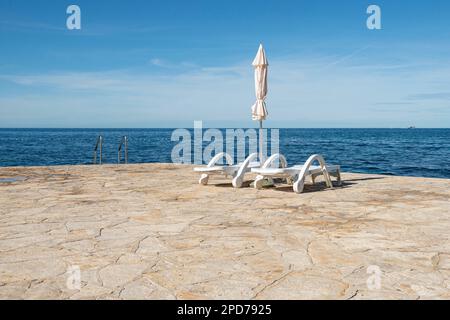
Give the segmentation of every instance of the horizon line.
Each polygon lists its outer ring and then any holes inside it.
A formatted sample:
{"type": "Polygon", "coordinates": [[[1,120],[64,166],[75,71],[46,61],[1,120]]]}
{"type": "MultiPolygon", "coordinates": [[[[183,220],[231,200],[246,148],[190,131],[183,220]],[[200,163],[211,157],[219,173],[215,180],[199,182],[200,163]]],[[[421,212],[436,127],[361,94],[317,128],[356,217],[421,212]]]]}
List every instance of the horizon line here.
{"type": "MultiPolygon", "coordinates": [[[[194,129],[194,127],[184,126],[177,127],[0,127],[0,130],[9,130],[13,129],[32,130],[46,129],[59,130],[122,130],[135,130],[158,129],[194,129]]],[[[409,130],[414,129],[450,129],[450,127],[265,127],[262,129],[405,129],[409,130]]],[[[255,127],[234,127],[226,126],[224,127],[202,127],[202,129],[260,129],[255,127]]]]}

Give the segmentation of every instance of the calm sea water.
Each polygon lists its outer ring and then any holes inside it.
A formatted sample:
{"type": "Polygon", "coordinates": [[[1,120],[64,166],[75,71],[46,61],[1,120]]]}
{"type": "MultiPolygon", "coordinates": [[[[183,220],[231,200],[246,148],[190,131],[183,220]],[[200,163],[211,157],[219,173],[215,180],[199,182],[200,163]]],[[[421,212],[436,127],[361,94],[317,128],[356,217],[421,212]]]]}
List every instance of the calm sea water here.
{"type": "MultiPolygon", "coordinates": [[[[313,153],[321,153],[329,163],[340,164],[344,171],[414,176],[450,178],[450,129],[284,129],[280,129],[280,150],[287,158],[290,164],[302,163],[313,153]]],[[[104,135],[103,156],[103,163],[117,163],[117,150],[121,136],[125,135],[129,137],[129,163],[164,162],[171,162],[171,151],[176,142],[171,141],[172,129],[0,129],[0,166],[32,166],[78,164],[91,164],[93,159],[93,150],[98,133],[104,135]]]]}

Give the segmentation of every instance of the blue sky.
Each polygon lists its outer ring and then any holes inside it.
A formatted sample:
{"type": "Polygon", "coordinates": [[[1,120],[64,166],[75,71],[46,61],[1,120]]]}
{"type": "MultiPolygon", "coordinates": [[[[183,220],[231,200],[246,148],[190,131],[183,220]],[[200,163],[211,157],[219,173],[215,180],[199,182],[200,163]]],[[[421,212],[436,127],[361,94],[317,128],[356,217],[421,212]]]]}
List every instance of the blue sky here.
{"type": "Polygon", "coordinates": [[[260,42],[264,43],[269,61],[269,92],[267,100],[269,116],[265,126],[274,127],[405,127],[413,124],[419,127],[450,127],[450,2],[445,0],[423,1],[367,1],[357,0],[335,1],[103,1],[46,1],[0,0],[0,127],[190,127],[194,120],[203,120],[206,127],[252,127],[250,108],[254,101],[253,74],[251,64],[260,42]],[[366,9],[371,4],[380,5],[382,12],[382,30],[367,30],[366,25],[366,9]],[[72,3],[81,7],[82,30],[66,29],[66,9],[72,3]]]}

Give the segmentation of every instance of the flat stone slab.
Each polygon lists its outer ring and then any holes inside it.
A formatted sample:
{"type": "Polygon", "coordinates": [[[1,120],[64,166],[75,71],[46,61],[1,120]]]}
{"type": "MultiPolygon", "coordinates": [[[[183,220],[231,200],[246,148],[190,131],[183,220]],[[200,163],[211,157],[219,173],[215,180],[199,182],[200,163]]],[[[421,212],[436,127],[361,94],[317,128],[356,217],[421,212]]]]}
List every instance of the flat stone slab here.
{"type": "Polygon", "coordinates": [[[197,185],[198,175],[192,171],[192,166],[164,164],[0,168],[0,299],[302,299],[450,299],[450,180],[343,173],[344,186],[326,190],[323,183],[313,186],[307,183],[304,194],[295,194],[288,184],[262,190],[249,188],[233,189],[229,180],[213,177],[208,186],[197,185]]]}

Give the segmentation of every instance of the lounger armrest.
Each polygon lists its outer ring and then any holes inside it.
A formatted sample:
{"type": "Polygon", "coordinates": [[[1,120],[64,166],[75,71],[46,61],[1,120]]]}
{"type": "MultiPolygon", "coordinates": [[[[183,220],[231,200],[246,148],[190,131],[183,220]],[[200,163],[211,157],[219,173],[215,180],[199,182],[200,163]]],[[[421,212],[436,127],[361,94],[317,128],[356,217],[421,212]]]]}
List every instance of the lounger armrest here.
{"type": "Polygon", "coordinates": [[[265,161],[262,167],[263,168],[286,168],[287,166],[287,162],[285,157],[281,154],[277,154],[279,153],[275,154],[274,154],[265,161]]]}
{"type": "Polygon", "coordinates": [[[259,157],[257,153],[252,153],[254,154],[249,155],[240,167],[236,175],[232,181],[232,185],[236,188],[237,188],[241,187],[243,182],[244,176],[246,172],[250,171],[249,164],[259,157]]]}
{"type": "Polygon", "coordinates": [[[225,158],[228,165],[233,165],[233,160],[231,156],[228,153],[222,152],[213,157],[208,164],[207,167],[212,167],[216,165],[218,161],[222,159],[223,158],[225,158]]]}
{"type": "Polygon", "coordinates": [[[331,188],[332,186],[331,179],[327,170],[326,165],[324,158],[320,155],[319,154],[315,154],[311,156],[310,156],[303,166],[295,182],[294,183],[293,188],[296,193],[301,193],[303,190],[305,180],[306,176],[310,173],[310,167],[311,167],[313,163],[317,161],[319,163],[320,169],[324,176],[327,186],[331,188]]]}

